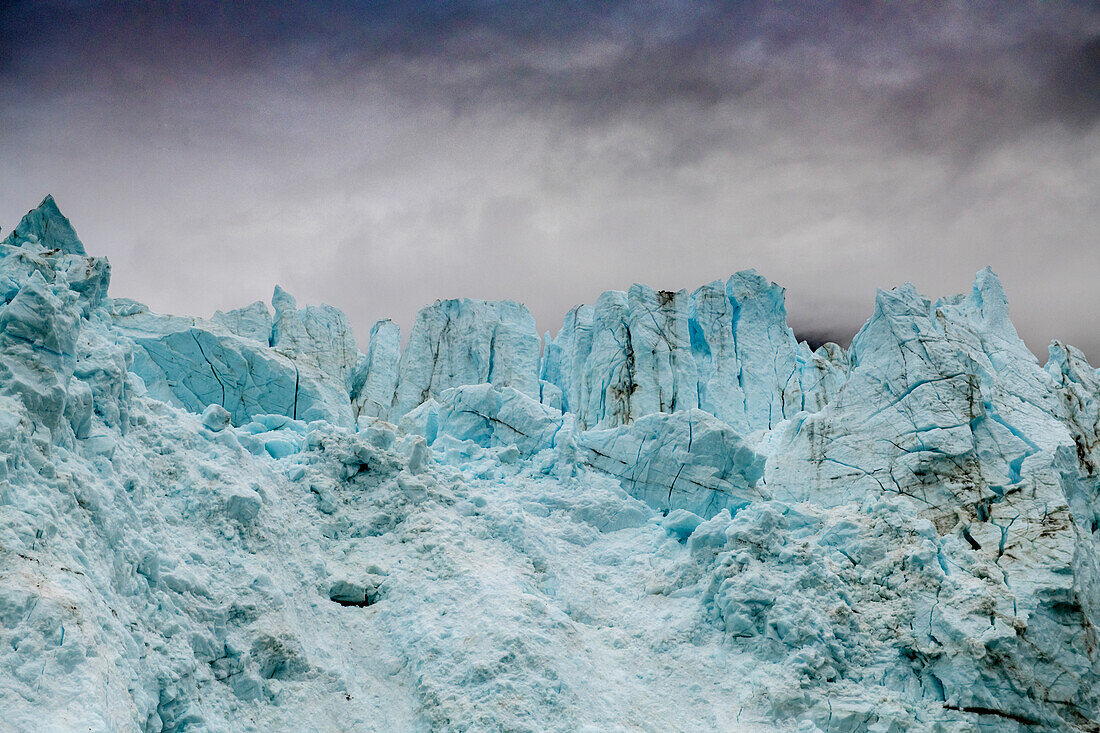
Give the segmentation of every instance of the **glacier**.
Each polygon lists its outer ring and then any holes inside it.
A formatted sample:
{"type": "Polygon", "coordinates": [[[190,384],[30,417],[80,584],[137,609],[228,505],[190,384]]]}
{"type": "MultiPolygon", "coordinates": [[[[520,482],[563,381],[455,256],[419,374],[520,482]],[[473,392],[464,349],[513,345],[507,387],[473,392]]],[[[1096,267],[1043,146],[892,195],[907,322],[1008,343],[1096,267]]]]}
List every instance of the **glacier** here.
{"type": "Polygon", "coordinates": [[[441,300],[421,310],[404,345],[397,323],[379,320],[361,353],[345,315],[329,305],[305,305],[277,286],[271,300],[200,318],[161,315],[130,299],[109,297],[110,265],[87,251],[52,197],[45,198],[0,245],[0,729],[47,731],[487,730],[1100,731],[1100,375],[1077,349],[1054,341],[1042,365],[1015,333],[1002,285],[990,269],[977,273],[971,293],[932,300],[906,285],[876,294],[873,313],[847,350],[831,343],[812,351],[787,325],[783,289],[752,271],[677,293],[637,285],[570,310],[556,335],[539,336],[529,310],[515,302],[441,300]]]}

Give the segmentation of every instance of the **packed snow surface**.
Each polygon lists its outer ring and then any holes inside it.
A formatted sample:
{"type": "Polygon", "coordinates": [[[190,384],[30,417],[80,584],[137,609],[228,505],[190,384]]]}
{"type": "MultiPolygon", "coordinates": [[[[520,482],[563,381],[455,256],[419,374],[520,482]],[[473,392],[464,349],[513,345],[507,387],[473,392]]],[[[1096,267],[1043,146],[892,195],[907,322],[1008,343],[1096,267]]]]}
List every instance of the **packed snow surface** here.
{"type": "Polygon", "coordinates": [[[378,322],[361,354],[343,313],[327,305],[300,307],[288,293],[204,320],[156,314],[135,301],[108,297],[109,263],[90,255],[50,197],[0,243],[0,726],[18,731],[696,731],[700,730],[909,731],[1100,730],[1100,376],[1077,350],[1055,342],[1043,367],[1017,337],[998,278],[982,270],[969,294],[930,301],[908,285],[877,293],[872,316],[847,351],[830,343],[813,352],[787,328],[782,289],[749,270],[689,293],[635,286],[570,310],[557,336],[540,338],[528,309],[514,302],[440,301],[421,310],[405,345],[394,322],[378,322]]]}

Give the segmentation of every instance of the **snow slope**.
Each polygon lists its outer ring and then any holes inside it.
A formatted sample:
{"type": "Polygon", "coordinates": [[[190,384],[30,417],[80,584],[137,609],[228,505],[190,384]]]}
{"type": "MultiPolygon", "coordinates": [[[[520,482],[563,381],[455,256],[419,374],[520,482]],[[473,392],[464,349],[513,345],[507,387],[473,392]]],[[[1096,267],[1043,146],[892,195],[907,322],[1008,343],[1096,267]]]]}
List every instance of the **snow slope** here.
{"type": "Polygon", "coordinates": [[[50,197],[0,244],[0,729],[21,731],[344,730],[627,730],[970,731],[1100,729],[1100,376],[1074,348],[1055,343],[1044,368],[1016,336],[997,277],[983,270],[970,294],[930,301],[908,286],[878,293],[874,314],[847,351],[831,344],[813,352],[787,328],[782,290],[750,270],[687,294],[636,286],[571,310],[556,337],[540,339],[528,310],[512,302],[440,301],[423,309],[403,350],[397,325],[380,321],[360,354],[344,315],[330,306],[299,306],[288,293],[205,320],[158,315],[132,300],[108,298],[109,264],[90,255],[50,197]]]}

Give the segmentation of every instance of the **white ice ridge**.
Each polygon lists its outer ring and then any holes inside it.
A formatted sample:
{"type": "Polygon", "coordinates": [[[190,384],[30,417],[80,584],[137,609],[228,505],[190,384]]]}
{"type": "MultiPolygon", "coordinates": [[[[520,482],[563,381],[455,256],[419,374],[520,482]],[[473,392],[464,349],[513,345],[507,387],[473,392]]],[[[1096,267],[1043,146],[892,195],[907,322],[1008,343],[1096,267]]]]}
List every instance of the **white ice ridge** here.
{"type": "Polygon", "coordinates": [[[983,269],[969,294],[931,301],[907,285],[877,294],[873,315],[847,350],[830,343],[813,352],[787,327],[783,290],[750,270],[686,293],[635,286],[570,310],[558,335],[540,339],[528,309],[514,302],[440,301],[421,310],[404,349],[397,325],[381,320],[360,354],[345,315],[327,305],[301,307],[279,287],[272,300],[202,319],[158,315],[135,301],[108,297],[109,264],[86,250],[49,196],[0,245],[0,729],[22,731],[479,731],[674,730],[909,731],[1100,730],[1100,375],[1075,348],[1054,343],[1043,367],[1016,335],[999,280],[983,269]]]}

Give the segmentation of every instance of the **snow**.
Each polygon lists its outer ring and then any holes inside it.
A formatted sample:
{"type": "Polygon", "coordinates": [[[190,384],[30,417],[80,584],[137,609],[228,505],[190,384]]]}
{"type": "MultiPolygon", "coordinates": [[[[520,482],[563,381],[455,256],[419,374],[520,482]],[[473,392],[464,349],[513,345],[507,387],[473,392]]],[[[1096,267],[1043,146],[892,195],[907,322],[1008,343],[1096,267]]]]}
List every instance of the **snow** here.
{"type": "Polygon", "coordinates": [[[360,354],[343,313],[325,304],[301,307],[279,287],[271,300],[201,319],[157,315],[135,301],[106,297],[111,268],[86,250],[50,197],[0,244],[0,715],[5,730],[303,730],[1094,730],[1100,702],[1100,377],[1075,348],[1055,342],[1045,367],[1019,342],[997,276],[982,270],[970,293],[932,301],[908,285],[877,294],[874,313],[849,348],[798,344],[786,323],[782,289],[749,270],[687,293],[636,286],[571,310],[556,337],[541,340],[523,305],[469,300],[440,301],[422,310],[403,350],[397,325],[381,320],[360,354]]]}

